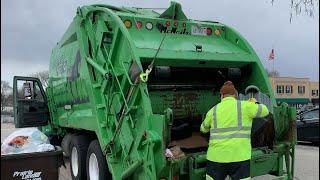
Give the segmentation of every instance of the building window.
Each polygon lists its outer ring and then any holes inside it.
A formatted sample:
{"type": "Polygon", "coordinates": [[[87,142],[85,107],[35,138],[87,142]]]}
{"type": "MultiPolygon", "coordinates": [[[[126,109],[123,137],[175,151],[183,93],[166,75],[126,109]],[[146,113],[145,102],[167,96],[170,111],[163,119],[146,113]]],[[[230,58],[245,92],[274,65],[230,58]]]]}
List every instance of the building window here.
{"type": "Polygon", "coordinates": [[[284,92],[284,86],[282,85],[277,85],[277,93],[279,94],[283,94],[284,92]]]}
{"type": "Polygon", "coordinates": [[[288,94],[292,94],[292,86],[291,85],[287,85],[286,88],[286,93],[288,94]]]}
{"type": "Polygon", "coordinates": [[[305,86],[298,86],[298,93],[301,94],[305,94],[305,86]]]}
{"type": "Polygon", "coordinates": [[[317,90],[312,90],[312,96],[318,96],[319,91],[317,90]]]}

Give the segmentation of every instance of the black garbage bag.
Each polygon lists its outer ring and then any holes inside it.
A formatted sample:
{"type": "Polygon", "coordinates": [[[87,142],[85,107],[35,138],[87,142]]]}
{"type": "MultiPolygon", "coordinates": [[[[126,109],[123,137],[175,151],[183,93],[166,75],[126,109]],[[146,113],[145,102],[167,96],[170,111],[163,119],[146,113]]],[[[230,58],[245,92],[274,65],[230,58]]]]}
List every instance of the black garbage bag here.
{"type": "Polygon", "coordinates": [[[181,121],[177,120],[179,121],[174,121],[171,130],[171,141],[173,141],[187,138],[192,136],[192,126],[187,122],[181,121]]]}

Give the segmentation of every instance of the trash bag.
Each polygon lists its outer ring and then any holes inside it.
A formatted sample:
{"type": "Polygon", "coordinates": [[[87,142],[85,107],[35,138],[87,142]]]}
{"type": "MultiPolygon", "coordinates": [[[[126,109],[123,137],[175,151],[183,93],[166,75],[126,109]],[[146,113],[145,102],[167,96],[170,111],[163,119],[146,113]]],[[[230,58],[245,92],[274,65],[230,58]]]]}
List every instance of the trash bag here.
{"type": "Polygon", "coordinates": [[[28,153],[37,152],[53,151],[55,150],[54,146],[50,144],[47,136],[39,130],[36,128],[22,128],[10,134],[3,142],[1,146],[1,155],[12,154],[28,153]]]}

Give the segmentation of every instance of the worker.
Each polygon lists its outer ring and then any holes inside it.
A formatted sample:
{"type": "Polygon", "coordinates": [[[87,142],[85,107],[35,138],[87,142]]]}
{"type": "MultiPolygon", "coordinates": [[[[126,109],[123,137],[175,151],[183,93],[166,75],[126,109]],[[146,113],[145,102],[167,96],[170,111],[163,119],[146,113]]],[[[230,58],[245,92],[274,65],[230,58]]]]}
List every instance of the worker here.
{"type": "Polygon", "coordinates": [[[201,125],[200,130],[203,133],[208,133],[210,130],[210,136],[209,145],[207,153],[207,161],[208,159],[206,179],[209,180],[224,180],[228,175],[233,179],[242,179],[246,180],[251,178],[250,175],[251,143],[251,137],[250,137],[253,118],[259,118],[267,116],[269,112],[266,106],[258,103],[256,99],[252,98],[247,101],[243,101],[237,100],[238,93],[231,81],[226,81],[220,90],[221,98],[221,102],[216,105],[211,109],[210,109],[201,125]]]}

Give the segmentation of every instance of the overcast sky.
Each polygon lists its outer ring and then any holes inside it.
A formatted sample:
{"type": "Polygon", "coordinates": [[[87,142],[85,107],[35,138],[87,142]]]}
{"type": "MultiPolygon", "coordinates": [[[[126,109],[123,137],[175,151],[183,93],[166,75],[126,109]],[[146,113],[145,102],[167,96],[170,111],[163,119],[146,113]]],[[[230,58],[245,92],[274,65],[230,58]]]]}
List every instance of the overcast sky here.
{"type": "MultiPolygon", "coordinates": [[[[294,18],[292,23],[289,22],[290,16],[290,0],[277,0],[272,7],[270,0],[243,0],[239,1],[229,0],[199,0],[195,1],[191,0],[175,0],[181,3],[183,9],[188,18],[194,19],[218,21],[231,26],[241,33],[249,42],[253,46],[265,67],[271,69],[273,64],[267,60],[268,55],[274,46],[275,52],[275,68],[279,71],[281,76],[309,77],[311,80],[318,81],[319,67],[319,11],[314,18],[302,15],[294,18]]],[[[102,1],[64,0],[47,1],[39,0],[1,0],[1,80],[8,80],[12,85],[12,77],[15,75],[28,75],[34,72],[48,69],[51,50],[60,39],[75,15],[76,9],[80,5],[99,3],[105,3],[116,6],[168,8],[170,2],[165,0],[160,1],[158,0],[106,0],[102,1]]]]}

